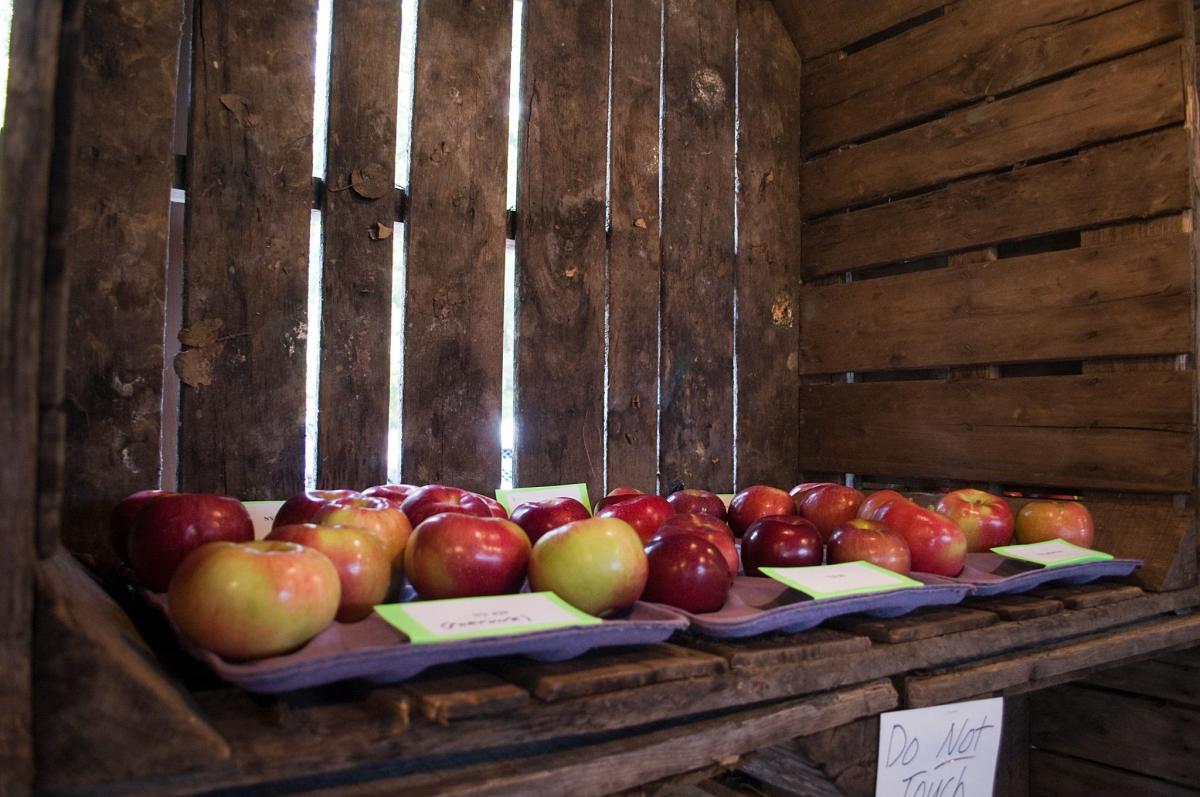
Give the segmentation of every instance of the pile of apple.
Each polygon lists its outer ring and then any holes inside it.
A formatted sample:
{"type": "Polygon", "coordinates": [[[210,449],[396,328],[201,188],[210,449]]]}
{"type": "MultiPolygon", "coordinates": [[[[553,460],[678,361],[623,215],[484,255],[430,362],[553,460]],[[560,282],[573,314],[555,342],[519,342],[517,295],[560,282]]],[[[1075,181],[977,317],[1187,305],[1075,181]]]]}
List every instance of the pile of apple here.
{"type": "MultiPolygon", "coordinates": [[[[375,605],[397,599],[406,581],[422,600],[516,593],[524,588],[552,592],[580,610],[603,618],[618,615],[642,598],[702,614],[723,608],[739,570],[755,576],[766,566],[800,566],[863,560],[903,573],[913,570],[953,576],[961,570],[966,552],[1006,544],[1013,537],[1014,517],[1004,500],[973,489],[946,494],[935,510],[922,508],[892,490],[866,496],[850,487],[824,483],[798,485],[789,492],[760,484],[742,489],[726,507],[720,496],[703,490],[682,490],[665,498],[629,488],[617,488],[597,503],[594,516],[575,498],[559,498],[518,505],[510,517],[496,500],[448,485],[379,485],[363,491],[321,490],[301,492],[281,505],[267,539],[255,542],[251,518],[242,503],[224,496],[145,490],[127,497],[113,511],[110,530],[114,549],[145,589],[166,593],[168,610],[179,629],[192,643],[232,660],[244,660],[285,653],[300,647],[333,622],[353,623],[367,618],[375,605]]],[[[1029,502],[1016,520],[1017,539],[1028,542],[1060,536],[1090,547],[1091,516],[1077,503],[1029,502]]]]}

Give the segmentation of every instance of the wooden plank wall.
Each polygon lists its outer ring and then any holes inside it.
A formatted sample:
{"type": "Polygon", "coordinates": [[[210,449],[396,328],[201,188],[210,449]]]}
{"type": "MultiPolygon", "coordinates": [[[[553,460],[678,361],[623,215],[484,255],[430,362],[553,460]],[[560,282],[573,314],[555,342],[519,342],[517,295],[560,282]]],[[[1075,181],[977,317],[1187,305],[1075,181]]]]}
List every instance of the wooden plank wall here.
{"type": "MultiPolygon", "coordinates": [[[[851,473],[868,483],[900,483],[916,477],[942,484],[974,483],[1020,490],[1150,494],[1137,501],[1182,505],[1194,491],[1196,447],[1192,151],[1194,86],[1190,4],[1172,0],[1073,0],[1000,4],[979,0],[938,3],[865,2],[860,14],[833,17],[839,3],[776,2],[804,58],[801,270],[805,283],[799,299],[802,468],[851,473]]],[[[1137,533],[1169,536],[1171,552],[1193,548],[1190,516],[1167,529],[1138,529],[1137,533]]],[[[1124,537],[1101,530],[1101,542],[1120,549],[1124,537]]],[[[1166,578],[1149,587],[1182,586],[1166,578]]]]}
{"type": "MultiPolygon", "coordinates": [[[[216,0],[195,0],[184,53],[191,52],[191,84],[176,87],[181,15],[162,12],[117,69],[88,92],[75,124],[102,132],[79,143],[84,164],[71,205],[70,269],[75,286],[68,394],[68,542],[72,550],[104,557],[106,512],[123,494],[160,483],[254,499],[286,497],[304,486],[306,352],[310,334],[321,328],[315,477],[319,486],[363,487],[386,479],[393,279],[403,279],[402,480],[417,483],[448,482],[486,493],[498,486],[505,244],[516,238],[516,478],[520,484],[585,481],[594,495],[621,483],[649,490],[686,485],[729,491],[735,482],[795,483],[799,379],[799,56],[770,0],[724,0],[709,4],[614,0],[603,8],[578,0],[528,4],[523,16],[517,208],[513,225],[505,201],[513,11],[511,0],[419,4],[418,20],[402,19],[398,3],[334,4],[331,64],[316,64],[317,0],[292,0],[267,10],[216,0]],[[181,322],[164,322],[168,186],[186,192],[181,322]],[[327,177],[313,192],[314,74],[329,69],[327,177]],[[402,31],[416,26],[412,130],[397,130],[397,79],[402,31]],[[394,186],[395,152],[411,136],[407,197],[394,186]],[[322,263],[320,316],[308,318],[310,263],[322,263]],[[390,236],[403,221],[405,268],[397,271],[390,236]],[[160,408],[180,398],[179,427],[162,428],[160,408]],[[131,106],[115,97],[135,93],[138,125],[115,123],[131,106]],[[313,208],[321,213],[320,253],[309,251],[313,208]],[[178,443],[178,472],[158,473],[178,443]],[[172,164],[171,137],[188,139],[172,164]],[[163,382],[162,358],[180,345],[163,382]],[[120,178],[122,191],[101,196],[120,178]]],[[[125,37],[136,24],[132,12],[91,4],[87,41],[125,37]]]]}

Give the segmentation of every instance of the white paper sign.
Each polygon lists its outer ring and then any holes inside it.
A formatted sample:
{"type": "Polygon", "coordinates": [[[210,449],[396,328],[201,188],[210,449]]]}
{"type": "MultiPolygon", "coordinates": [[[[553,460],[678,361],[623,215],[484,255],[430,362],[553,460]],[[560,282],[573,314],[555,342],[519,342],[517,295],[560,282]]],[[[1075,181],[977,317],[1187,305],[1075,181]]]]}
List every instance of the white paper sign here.
{"type": "Polygon", "coordinates": [[[1003,698],[993,698],[919,709],[883,713],[880,718],[879,752],[877,768],[876,794],[891,797],[990,797],[993,793],[1003,716],[1003,698]]]}
{"type": "Polygon", "coordinates": [[[375,606],[375,611],[388,622],[404,631],[413,643],[428,643],[480,637],[508,635],[599,623],[600,619],[586,614],[572,607],[552,592],[531,593],[426,601],[375,606]]]}
{"type": "Polygon", "coordinates": [[[250,515],[254,526],[255,540],[263,540],[270,532],[276,515],[284,501],[242,501],[250,515]]]}
{"type": "Polygon", "coordinates": [[[824,599],[917,587],[922,587],[921,582],[864,561],[857,561],[830,565],[795,567],[760,567],[762,573],[816,599],[824,599]]]}

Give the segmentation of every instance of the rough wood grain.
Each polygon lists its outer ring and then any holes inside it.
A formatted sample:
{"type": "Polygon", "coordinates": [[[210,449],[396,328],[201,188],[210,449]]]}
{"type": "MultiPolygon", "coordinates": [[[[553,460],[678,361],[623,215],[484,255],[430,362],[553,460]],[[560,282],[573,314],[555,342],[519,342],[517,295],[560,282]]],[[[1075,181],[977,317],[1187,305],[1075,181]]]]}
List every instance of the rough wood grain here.
{"type": "Polygon", "coordinates": [[[799,633],[774,633],[746,639],[724,641],[697,635],[687,638],[688,646],[711,652],[727,659],[731,667],[762,667],[810,660],[834,656],[842,656],[867,650],[871,647],[869,639],[864,636],[849,634],[827,628],[817,628],[799,633]]]}
{"type": "Polygon", "coordinates": [[[735,3],[725,0],[702,4],[668,0],[665,14],[662,224],[662,292],[661,335],[660,482],[665,489],[679,484],[726,493],[733,488],[733,301],[734,42],[736,31],[735,3]]]}
{"type": "Polygon", "coordinates": [[[1156,658],[1092,674],[1083,684],[1103,688],[1181,703],[1200,708],[1200,661],[1186,662],[1173,661],[1163,658],[1156,658]]]}
{"type": "Polygon", "coordinates": [[[34,747],[31,666],[34,615],[35,533],[37,522],[38,403],[40,340],[49,186],[54,135],[54,91],[62,13],[61,1],[14,3],[11,34],[10,79],[7,88],[7,126],[0,141],[0,371],[6,375],[0,382],[0,429],[9,453],[0,466],[0,497],[9,508],[0,519],[0,658],[5,663],[0,674],[0,795],[22,795],[32,791],[34,747]]]}
{"type": "Polygon", "coordinates": [[[1032,741],[1039,750],[1064,754],[1160,778],[1185,786],[1200,784],[1200,738],[1193,732],[1199,714],[1192,708],[1108,692],[1101,692],[1074,686],[1042,691],[1032,696],[1032,741]],[[1120,738],[1119,745],[1109,741],[1120,738]]]}
{"type": "MultiPolygon", "coordinates": [[[[1188,616],[1156,619],[1080,639],[1051,649],[1023,652],[939,673],[909,676],[903,679],[902,690],[905,707],[920,707],[958,701],[995,693],[1036,690],[1065,678],[1079,678],[1093,670],[1176,646],[1195,644],[1200,638],[1200,616],[1188,616]]],[[[1078,717],[1072,717],[1072,727],[1081,721],[1078,717]]]]}
{"type": "Polygon", "coordinates": [[[1029,759],[1031,750],[1029,697],[1025,695],[1015,695],[1005,698],[1000,742],[993,793],[1007,797],[1029,797],[1029,759]]]}
{"type": "Polygon", "coordinates": [[[803,374],[904,368],[925,368],[975,363],[1073,359],[1192,351],[1194,339],[1190,317],[1193,300],[1190,235],[1182,235],[1080,248],[828,286],[807,287],[800,296],[799,315],[802,338],[799,367],[803,374]]]}
{"type": "Polygon", "coordinates": [[[38,618],[35,643],[36,659],[34,667],[36,747],[39,788],[51,791],[84,784],[118,783],[135,775],[144,777],[210,765],[230,757],[230,746],[197,713],[181,689],[157,665],[153,655],[121,609],[96,585],[69,554],[62,551],[41,563],[38,575],[38,618]]]}
{"type": "Polygon", "coordinates": [[[1144,594],[1140,588],[1132,585],[1099,584],[1049,586],[1037,589],[1031,593],[1036,597],[1060,601],[1067,609],[1080,609],[1106,605],[1136,598],[1144,594]]]}
{"type": "Polygon", "coordinates": [[[404,375],[402,481],[420,484],[445,482],[488,494],[497,486],[500,472],[499,424],[500,420],[503,315],[503,277],[506,222],[505,191],[508,83],[511,43],[512,0],[473,0],[459,4],[426,3],[419,6],[415,73],[408,239],[404,375]]]}
{"type": "Polygon", "coordinates": [[[910,191],[969,175],[1183,121],[1185,97],[1181,80],[1179,43],[1171,43],[1100,65],[1005,98],[960,109],[933,121],[807,162],[802,172],[804,214],[811,216],[867,200],[910,191]]]}
{"type": "Polygon", "coordinates": [[[1053,3],[1031,0],[1000,4],[985,0],[963,0],[947,5],[942,18],[844,58],[835,53],[807,63],[802,91],[806,117],[804,146],[806,153],[818,152],[985,97],[1005,93],[1035,82],[1179,37],[1181,28],[1176,0],[1063,0],[1053,3]]]}
{"type": "Polygon", "coordinates": [[[992,612],[1005,620],[1019,620],[1046,616],[1061,611],[1064,607],[1060,601],[1026,595],[1018,594],[1014,595],[1005,595],[983,598],[970,598],[962,605],[972,608],[992,612]]]}
{"type": "Polygon", "coordinates": [[[609,239],[607,462],[606,487],[630,486],[652,493],[657,487],[658,318],[660,299],[661,261],[659,195],[659,104],[662,20],[662,0],[612,0],[610,232],[609,239]]]}
{"type": "Polygon", "coordinates": [[[1033,750],[1030,754],[1030,796],[1035,797],[1092,797],[1104,793],[1137,795],[1141,797],[1197,797],[1199,790],[1086,760],[1041,750],[1033,750]]]}
{"type": "Polygon", "coordinates": [[[397,88],[402,21],[400,5],[392,0],[357,0],[333,5],[329,101],[327,181],[323,211],[322,343],[318,401],[317,486],[360,488],[386,481],[389,411],[390,356],[389,335],[392,305],[393,239],[397,201],[395,187],[397,88]]]}
{"type": "Polygon", "coordinates": [[[843,793],[821,769],[796,750],[791,742],[765,748],[745,758],[738,766],[738,771],[755,779],[762,791],[770,797],[845,797],[843,793]]]}
{"type": "Polygon", "coordinates": [[[514,408],[520,426],[514,453],[515,483],[525,485],[586,482],[590,495],[603,495],[604,480],[605,302],[605,200],[609,42],[608,20],[587,0],[554,0],[527,6],[522,60],[520,156],[518,181],[516,374],[514,408]]]}
{"type": "Polygon", "coordinates": [[[845,797],[875,797],[876,769],[880,723],[879,717],[867,717],[825,731],[799,737],[791,743],[796,754],[814,762],[833,782],[845,797]]]}
{"type": "Polygon", "coordinates": [[[315,0],[287,0],[282,4],[260,5],[201,0],[195,6],[186,239],[184,330],[167,330],[189,347],[174,361],[182,386],[178,483],[183,490],[215,492],[245,499],[275,499],[303,489],[307,318],[307,281],[312,193],[313,64],[315,57],[315,0]]]}
{"type": "Polygon", "coordinates": [[[934,192],[812,222],[805,227],[801,267],[806,278],[1049,233],[1055,231],[1164,214],[1189,206],[1188,149],[1183,129],[1177,127],[1082,151],[1079,155],[1008,172],[958,182],[934,192]],[[1127,179],[1132,172],[1141,176],[1134,184],[1127,179]]]}
{"type": "Polygon", "coordinates": [[[768,0],[743,0],[737,5],[739,37],[738,64],[738,242],[735,275],[737,313],[735,346],[737,362],[736,477],[738,485],[763,484],[791,485],[797,482],[798,374],[795,357],[799,341],[796,311],[799,289],[798,269],[800,248],[800,112],[798,92],[801,70],[800,60],[768,0]]]}
{"type": "Polygon", "coordinates": [[[418,708],[427,719],[443,724],[467,718],[501,715],[527,704],[531,698],[528,692],[495,676],[468,665],[441,668],[404,684],[404,690],[414,696],[418,708]]]}
{"type": "Polygon", "coordinates": [[[987,626],[996,623],[999,619],[993,613],[958,607],[924,609],[899,618],[887,619],[864,617],[854,617],[833,622],[833,626],[842,630],[868,637],[874,641],[891,644],[918,640],[987,626]]]}
{"type": "Polygon", "coordinates": [[[973,480],[1162,492],[1189,491],[1193,477],[1193,433],[1191,376],[1169,372],[1140,372],[1114,375],[1009,378],[994,380],[925,381],[808,385],[802,386],[802,465],[809,468],[973,480]]]}
{"type": "Polygon", "coordinates": [[[801,56],[806,60],[840,49],[909,20],[940,8],[948,0],[816,0],[772,0],[801,56]]]}

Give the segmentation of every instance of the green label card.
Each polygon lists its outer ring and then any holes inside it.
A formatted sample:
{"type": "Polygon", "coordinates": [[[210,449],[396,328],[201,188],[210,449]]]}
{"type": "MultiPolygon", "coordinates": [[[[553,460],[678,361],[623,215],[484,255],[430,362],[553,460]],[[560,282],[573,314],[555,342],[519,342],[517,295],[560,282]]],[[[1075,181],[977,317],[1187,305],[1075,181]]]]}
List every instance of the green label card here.
{"type": "Polygon", "coordinates": [[[515,508],[521,504],[561,497],[569,497],[578,500],[590,513],[592,510],[588,495],[586,483],[516,488],[501,488],[496,490],[496,499],[511,514],[515,508]]]}
{"type": "Polygon", "coordinates": [[[546,630],[598,624],[602,621],[573,607],[551,592],[539,592],[507,595],[410,602],[375,606],[375,611],[387,622],[403,631],[413,643],[420,644],[520,634],[546,630]]]}
{"type": "Polygon", "coordinates": [[[800,567],[760,567],[763,574],[816,599],[825,599],[924,586],[920,582],[889,570],[864,561],[858,561],[831,565],[800,567]]]}
{"type": "Polygon", "coordinates": [[[1060,539],[1055,539],[1037,543],[996,547],[992,548],[992,552],[1010,558],[1041,565],[1048,568],[1053,567],[1110,560],[1115,558],[1110,554],[1082,547],[1060,539]]]}
{"type": "Polygon", "coordinates": [[[255,538],[260,540],[266,537],[271,531],[276,514],[284,502],[280,501],[242,501],[243,506],[247,509],[253,522],[255,538]]]}

